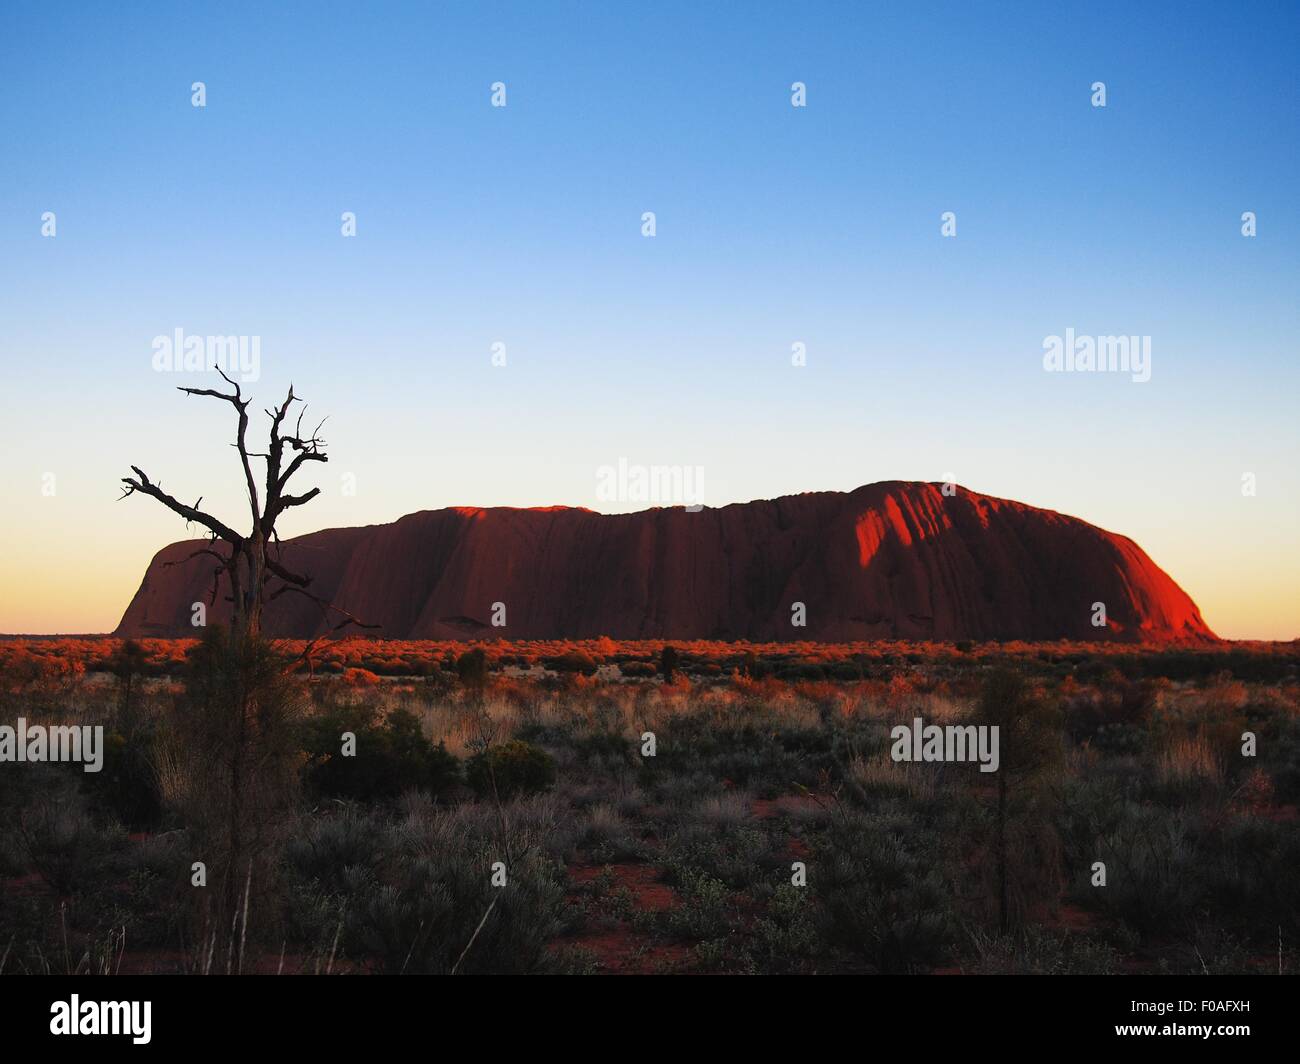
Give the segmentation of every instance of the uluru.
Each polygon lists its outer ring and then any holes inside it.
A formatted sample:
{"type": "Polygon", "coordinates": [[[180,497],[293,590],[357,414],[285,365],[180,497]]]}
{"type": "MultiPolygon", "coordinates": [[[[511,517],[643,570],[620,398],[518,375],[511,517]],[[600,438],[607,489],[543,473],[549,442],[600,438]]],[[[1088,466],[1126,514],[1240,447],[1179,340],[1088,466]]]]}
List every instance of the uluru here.
{"type": "MultiPolygon", "coordinates": [[[[1216,639],[1191,598],[1130,539],[1060,513],[933,482],[874,483],[849,492],[816,492],[691,511],[680,507],[607,515],[580,508],[457,507],[414,513],[388,524],[324,530],[283,541],[281,558],[288,567],[312,576],[311,591],[375,626],[367,634],[396,639],[576,639],[580,638],[863,641],[875,639],[935,640],[1117,640],[1129,642],[1202,642],[1216,639]],[[1105,604],[1105,627],[1095,625],[1097,603],[1105,604]]],[[[209,601],[215,562],[209,555],[191,556],[205,541],[171,543],[154,557],[115,634],[129,637],[193,635],[192,604],[209,601]]],[[[313,601],[286,595],[268,603],[263,624],[272,636],[308,638],[330,628],[313,601]]],[[[230,612],[223,591],[207,616],[222,621],[230,612]]]]}

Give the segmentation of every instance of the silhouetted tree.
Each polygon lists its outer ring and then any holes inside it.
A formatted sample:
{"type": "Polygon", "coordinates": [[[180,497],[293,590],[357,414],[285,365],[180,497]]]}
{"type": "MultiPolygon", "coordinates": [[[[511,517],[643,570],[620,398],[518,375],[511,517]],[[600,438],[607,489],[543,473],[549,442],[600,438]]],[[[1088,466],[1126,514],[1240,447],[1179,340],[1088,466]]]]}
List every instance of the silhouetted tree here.
{"type": "Polygon", "coordinates": [[[1063,757],[1063,733],[1059,712],[1021,674],[1009,670],[999,670],[986,679],[974,723],[999,728],[999,763],[989,805],[992,815],[990,847],[993,852],[999,930],[1005,933],[1012,922],[1012,887],[1022,903],[1035,892],[1053,896],[1059,869],[1059,846],[1055,833],[1051,807],[1052,795],[1047,785],[1063,757]]]}
{"type": "MultiPolygon", "coordinates": [[[[202,497],[192,505],[183,504],[133,465],[134,477],[123,477],[123,498],[140,492],[209,532],[209,543],[185,560],[205,555],[216,559],[211,596],[214,604],[223,574],[229,582],[232,622],[229,630],[213,625],[191,654],[186,679],[186,707],[172,722],[179,793],[174,796],[199,854],[216,878],[202,908],[202,940],[211,952],[224,937],[228,959],[238,941],[241,958],[253,882],[264,888],[276,865],[271,858],[283,816],[298,789],[296,727],[306,699],[285,655],[261,636],[263,605],[285,593],[299,593],[317,604],[328,631],[331,611],[343,618],[332,630],[363,622],[307,589],[311,577],[292,571],[280,560],[276,524],[282,514],[317,497],[319,487],[296,495],[288,491],[290,481],[306,463],[327,461],[319,428],[304,434],[300,411],[293,431],[286,431],[286,419],[297,398],[291,386],[281,406],[265,412],[271,420],[266,452],[250,453],[247,442],[249,398],[243,396],[239,385],[222,371],[231,393],[205,388],[180,388],[185,394],[211,397],[231,404],[236,413],[235,445],[242,469],[250,514],[249,532],[243,533],[201,509],[202,497]],[[265,461],[265,478],[254,476],[253,459],[265,461]]],[[[302,655],[309,658],[315,640],[302,655]]]]}
{"type": "Polygon", "coordinates": [[[199,508],[202,496],[192,506],[181,502],[148,477],[139,466],[132,466],[135,477],[123,477],[122,499],[137,493],[152,497],[185,519],[208,530],[210,546],[195,551],[187,560],[207,554],[216,560],[211,596],[214,604],[223,574],[229,580],[233,630],[240,634],[259,636],[264,603],[288,592],[303,595],[318,605],[324,621],[332,611],[342,616],[334,631],[353,623],[370,628],[339,607],[307,590],[312,578],[288,569],[280,559],[276,523],[286,510],[308,503],[320,493],[317,487],[296,496],[287,490],[291,479],[307,462],[328,462],[320,432],[323,422],[307,435],[302,430],[303,408],[292,432],[285,432],[286,418],[293,403],[301,401],[290,388],[279,408],[264,411],[272,419],[266,453],[250,453],[247,442],[249,398],[243,397],[239,384],[218,370],[234,391],[230,394],[212,389],[179,387],[186,395],[211,397],[231,404],[236,413],[235,447],[240,458],[251,519],[246,535],[199,508]],[[261,489],[253,468],[253,458],[263,458],[266,467],[261,489]]]}
{"type": "Polygon", "coordinates": [[[118,728],[124,732],[129,732],[134,722],[134,705],[133,700],[137,678],[144,673],[147,663],[147,653],[141,644],[134,640],[127,638],[110,657],[107,662],[107,669],[117,680],[119,700],[118,709],[118,728]]]}

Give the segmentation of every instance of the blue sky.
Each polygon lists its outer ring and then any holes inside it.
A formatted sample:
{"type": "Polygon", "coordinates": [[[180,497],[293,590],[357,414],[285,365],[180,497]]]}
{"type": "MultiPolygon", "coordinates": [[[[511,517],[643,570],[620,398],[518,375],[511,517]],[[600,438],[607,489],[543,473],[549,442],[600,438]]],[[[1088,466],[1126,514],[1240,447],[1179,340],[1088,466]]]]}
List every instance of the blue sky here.
{"type": "Polygon", "coordinates": [[[1191,593],[1221,635],[1300,636],[1297,342],[1300,16],[1295,5],[808,4],[131,5],[7,4],[0,54],[0,352],[5,367],[0,582],[0,631],[111,629],[154,551],[184,528],[148,499],[117,503],[114,485],[134,462],[180,494],[241,514],[224,410],[172,390],[182,380],[151,370],[151,338],[174,332],[260,336],[259,410],[292,382],[330,422],[321,498],[295,513],[285,532],[388,520],[410,511],[454,504],[569,504],[623,510],[596,500],[596,467],[618,462],[704,466],[709,504],[953,473],[964,486],[1075,514],[1135,539],[1191,593]],[[1152,336],[1152,381],[1042,371],[1042,340],[1065,332],[1152,336]],[[356,212],[358,236],[340,237],[341,212],[356,212]],[[957,237],[940,237],[941,212],[957,213],[957,237]],[[807,108],[790,107],[792,82],[807,83],[807,108]],[[43,211],[57,213],[57,238],[40,236],[43,211]],[[1107,83],[1107,107],[1090,106],[1092,82],[1107,83]],[[494,81],[506,83],[508,107],[489,106],[494,81]],[[641,212],[656,212],[657,236],[641,237],[641,212]],[[1240,235],[1245,210],[1257,212],[1258,237],[1240,235]],[[192,82],[207,84],[207,107],[190,106],[192,82]],[[506,343],[508,366],[490,366],[494,341],[506,343]],[[793,342],[807,344],[808,365],[790,366],[793,342]],[[1258,495],[1241,496],[1242,473],[1256,473],[1258,495]]]}

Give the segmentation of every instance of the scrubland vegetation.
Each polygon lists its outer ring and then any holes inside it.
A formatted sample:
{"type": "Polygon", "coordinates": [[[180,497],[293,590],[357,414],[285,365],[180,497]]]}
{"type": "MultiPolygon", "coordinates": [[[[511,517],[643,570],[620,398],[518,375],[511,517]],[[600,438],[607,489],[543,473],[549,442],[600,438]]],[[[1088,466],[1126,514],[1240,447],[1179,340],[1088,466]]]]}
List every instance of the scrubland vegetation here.
{"type": "Polygon", "coordinates": [[[1168,650],[1092,644],[862,645],[583,642],[451,644],[347,640],[324,644],[304,663],[301,643],[239,648],[218,628],[199,641],[17,640],[0,643],[0,721],[103,724],[107,737],[104,771],[85,774],[79,765],[0,764],[0,971],[380,973],[928,973],[1295,972],[1300,964],[1300,694],[1296,645],[1240,644],[1168,650]],[[974,764],[894,762],[888,732],[920,715],[926,722],[999,724],[1004,739],[1000,772],[982,775],[974,764]],[[256,691],[245,714],[229,714],[227,692],[243,684],[256,691]],[[1244,732],[1256,736],[1256,757],[1242,756],[1244,732]],[[204,862],[207,886],[193,886],[194,862],[204,862]]]}

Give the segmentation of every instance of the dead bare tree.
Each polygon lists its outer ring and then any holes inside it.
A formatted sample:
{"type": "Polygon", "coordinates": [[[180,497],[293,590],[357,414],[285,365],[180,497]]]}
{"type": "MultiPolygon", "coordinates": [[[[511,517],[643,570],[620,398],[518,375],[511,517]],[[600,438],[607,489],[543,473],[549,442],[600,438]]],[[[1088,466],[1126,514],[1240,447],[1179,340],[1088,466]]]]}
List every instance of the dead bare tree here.
{"type": "Polygon", "coordinates": [[[216,559],[211,597],[214,604],[223,574],[229,580],[233,630],[245,636],[260,636],[264,603],[289,592],[307,597],[319,607],[327,629],[331,613],[340,618],[331,630],[336,631],[351,624],[372,628],[338,606],[308,590],[312,577],[292,571],[281,561],[276,522],[288,509],[307,504],[320,493],[317,487],[296,496],[287,490],[291,479],[307,462],[328,462],[320,432],[324,420],[307,435],[301,429],[306,406],[299,413],[292,433],[284,432],[291,405],[300,401],[291,387],[280,407],[264,411],[272,419],[267,452],[250,453],[247,442],[249,398],[243,397],[239,384],[217,369],[233,390],[232,394],[213,389],[184,387],[177,389],[188,395],[210,397],[232,404],[238,416],[235,443],[243,471],[251,517],[251,530],[245,535],[200,508],[202,496],[191,506],[170,495],[133,464],[134,477],[123,477],[122,499],[138,493],[152,497],[190,523],[207,529],[210,545],[195,551],[185,561],[205,555],[216,559]],[[253,466],[255,457],[266,461],[264,488],[260,493],[253,466]]]}
{"type": "MultiPolygon", "coordinates": [[[[266,452],[253,453],[247,445],[249,403],[238,383],[222,372],[232,391],[184,387],[180,391],[229,403],[236,413],[235,443],[247,491],[251,527],[245,534],[201,509],[202,497],[192,505],[181,502],[133,465],[134,476],[122,478],[122,499],[138,493],[152,497],[188,522],[206,528],[209,542],[184,560],[210,555],[215,561],[211,599],[215,605],[223,574],[229,582],[232,619],[228,630],[214,625],[191,654],[186,683],[187,709],[169,722],[181,757],[183,783],[175,799],[190,833],[214,873],[216,890],[203,900],[201,942],[230,928],[228,950],[235,949],[235,917],[248,917],[248,882],[266,885],[274,871],[273,852],[298,785],[295,722],[304,705],[303,693],[291,673],[298,661],[309,658],[316,639],[292,662],[261,635],[264,604],[286,593],[301,594],[319,606],[325,632],[353,624],[373,628],[308,589],[312,578],[289,569],[281,558],[276,523],[287,510],[311,502],[320,489],[291,494],[289,481],[308,463],[327,461],[320,425],[306,433],[302,427],[305,405],[290,430],[287,419],[293,404],[301,402],[291,388],[280,406],[265,411],[271,421],[266,452]],[[254,476],[254,461],[265,461],[265,478],[254,476]]],[[[246,927],[239,935],[241,953],[246,927]]]]}

